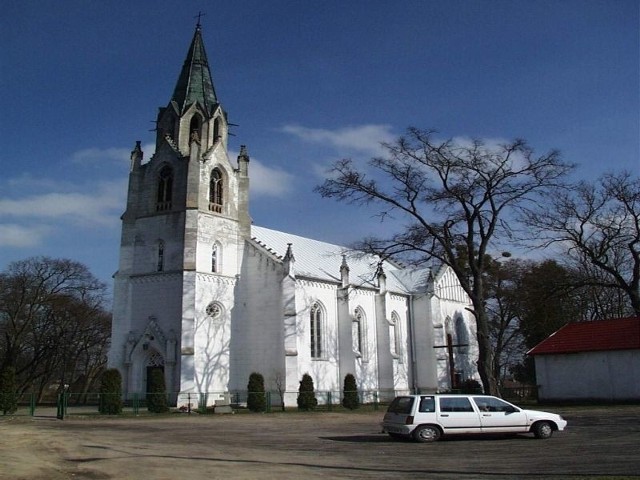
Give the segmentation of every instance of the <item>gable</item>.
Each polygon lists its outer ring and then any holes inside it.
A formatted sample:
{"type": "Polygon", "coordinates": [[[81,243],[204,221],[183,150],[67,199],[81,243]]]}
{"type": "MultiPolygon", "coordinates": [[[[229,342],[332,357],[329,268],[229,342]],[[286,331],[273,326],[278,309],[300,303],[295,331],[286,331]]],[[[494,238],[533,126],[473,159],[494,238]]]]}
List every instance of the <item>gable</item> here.
{"type": "Polygon", "coordinates": [[[571,323],[566,325],[554,333],[526,353],[529,355],[534,355],[618,350],[640,349],[640,317],[631,317],[627,318],[571,323]]]}

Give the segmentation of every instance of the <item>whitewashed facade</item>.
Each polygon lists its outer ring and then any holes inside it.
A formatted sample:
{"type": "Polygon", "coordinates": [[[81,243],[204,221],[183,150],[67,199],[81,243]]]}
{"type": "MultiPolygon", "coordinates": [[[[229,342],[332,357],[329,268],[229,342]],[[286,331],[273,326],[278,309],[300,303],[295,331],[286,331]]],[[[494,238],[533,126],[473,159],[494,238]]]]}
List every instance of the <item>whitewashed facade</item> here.
{"type": "Polygon", "coordinates": [[[393,391],[450,389],[463,380],[477,377],[476,326],[468,309],[469,300],[449,268],[410,270],[370,257],[357,256],[342,247],[252,225],[249,214],[250,159],[244,145],[234,165],[227,156],[227,116],[216,97],[199,26],[198,26],[171,100],[158,114],[156,152],[145,164],[139,141],[132,153],[127,204],[123,217],[119,268],[115,275],[113,325],[109,365],[122,371],[125,395],[145,392],[151,368],[163,369],[168,389],[173,394],[210,393],[210,402],[227,392],[245,390],[251,372],[260,372],[271,391],[282,385],[290,393],[285,402],[293,405],[301,376],[309,372],[318,391],[340,391],[346,373],[355,374],[359,388],[393,395],[393,391]]]}

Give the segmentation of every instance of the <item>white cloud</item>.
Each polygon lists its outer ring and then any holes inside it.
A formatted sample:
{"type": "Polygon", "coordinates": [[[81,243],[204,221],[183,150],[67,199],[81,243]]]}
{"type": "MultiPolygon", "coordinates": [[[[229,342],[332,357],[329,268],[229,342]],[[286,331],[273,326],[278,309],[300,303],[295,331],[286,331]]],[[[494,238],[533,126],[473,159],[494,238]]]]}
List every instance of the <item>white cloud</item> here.
{"type": "MultiPolygon", "coordinates": [[[[293,174],[281,169],[269,167],[252,157],[251,156],[249,165],[250,191],[252,198],[259,197],[276,197],[281,198],[286,196],[293,191],[293,187],[295,178],[293,174]]],[[[229,151],[229,158],[237,158],[238,153],[233,151],[229,151]]]]}
{"type": "Polygon", "coordinates": [[[335,130],[309,128],[298,125],[285,125],[281,130],[286,133],[293,135],[302,140],[313,143],[321,143],[342,150],[354,151],[364,153],[368,155],[378,155],[382,152],[381,143],[386,142],[391,142],[397,137],[391,132],[392,128],[390,125],[383,125],[371,124],[340,128],[335,130]]]}
{"type": "Polygon", "coordinates": [[[130,157],[130,151],[124,148],[108,148],[104,149],[96,148],[88,148],[86,149],[80,150],[72,154],[71,159],[72,163],[79,164],[92,164],[109,161],[126,162],[130,157]]]}
{"type": "MultiPolygon", "coordinates": [[[[144,160],[143,158],[143,163],[144,163],[150,160],[153,155],[155,154],[155,150],[156,146],[155,143],[148,143],[140,146],[143,152],[144,160]]],[[[130,153],[127,155],[127,159],[130,160],[130,153]]]]}
{"type": "Polygon", "coordinates": [[[268,167],[252,159],[250,165],[250,191],[252,195],[259,196],[283,197],[292,191],[294,176],[286,171],[268,167]]]}
{"type": "Polygon", "coordinates": [[[126,205],[126,176],[128,172],[127,164],[130,152],[123,148],[91,148],[73,152],[65,169],[64,162],[54,176],[44,177],[29,173],[24,173],[11,178],[4,178],[0,182],[0,246],[18,248],[40,248],[64,230],[80,240],[89,229],[118,228],[120,216],[126,205]],[[106,174],[86,176],[80,181],[75,181],[81,174],[75,166],[72,171],[67,170],[69,162],[77,165],[93,167],[104,166],[109,169],[106,174]]]}
{"type": "Polygon", "coordinates": [[[19,247],[26,248],[36,246],[42,244],[50,229],[45,226],[25,226],[17,224],[7,223],[9,224],[0,224],[0,247],[19,247]]]}
{"type": "MultiPolygon", "coordinates": [[[[500,138],[481,138],[476,141],[481,141],[483,151],[494,155],[498,158],[503,158],[505,153],[505,147],[513,144],[513,140],[509,140],[500,138]]],[[[516,170],[525,168],[529,165],[521,151],[510,154],[510,160],[509,164],[512,169],[516,170]]],[[[466,149],[471,148],[476,140],[471,138],[462,136],[452,137],[452,141],[454,148],[466,149]]]]}
{"type": "MultiPolygon", "coordinates": [[[[49,178],[46,178],[35,176],[30,173],[23,173],[22,175],[5,180],[6,189],[18,192],[52,190],[60,189],[63,184],[63,182],[49,178]]],[[[67,187],[71,186],[70,182],[67,187]]]]}
{"type": "MultiPolygon", "coordinates": [[[[119,229],[120,222],[119,217],[126,206],[127,182],[126,175],[128,170],[125,166],[119,174],[119,179],[78,183],[68,179],[45,178],[27,174],[5,179],[0,182],[0,247],[23,248],[41,247],[58,232],[65,230],[73,232],[77,238],[82,238],[83,230],[99,228],[119,229]]],[[[284,197],[293,190],[295,177],[287,171],[269,167],[252,158],[250,165],[250,186],[252,197],[284,197]]],[[[87,166],[106,161],[125,161],[130,155],[125,149],[87,149],[76,152],[72,157],[74,163],[87,166]]],[[[147,159],[151,157],[155,145],[150,144],[143,147],[147,159]]]]}
{"type": "Polygon", "coordinates": [[[65,184],[60,186],[59,190],[16,198],[0,198],[0,218],[5,217],[24,219],[39,219],[43,221],[52,220],[63,223],[99,226],[113,226],[117,225],[119,214],[124,209],[126,192],[126,185],[124,181],[113,181],[109,182],[101,182],[95,185],[76,186],[75,191],[65,191],[69,187],[65,184]]]}

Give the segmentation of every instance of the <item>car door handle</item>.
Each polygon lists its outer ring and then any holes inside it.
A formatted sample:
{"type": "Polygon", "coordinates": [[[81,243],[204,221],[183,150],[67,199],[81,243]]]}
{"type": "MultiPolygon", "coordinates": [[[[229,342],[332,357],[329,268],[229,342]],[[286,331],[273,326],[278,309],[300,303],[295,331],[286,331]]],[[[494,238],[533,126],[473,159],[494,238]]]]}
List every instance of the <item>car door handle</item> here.
{"type": "Polygon", "coordinates": [[[481,415],[485,417],[489,417],[492,415],[489,413],[485,413],[481,415]]]}
{"type": "Polygon", "coordinates": [[[450,415],[446,414],[441,414],[441,417],[447,417],[450,415]]]}

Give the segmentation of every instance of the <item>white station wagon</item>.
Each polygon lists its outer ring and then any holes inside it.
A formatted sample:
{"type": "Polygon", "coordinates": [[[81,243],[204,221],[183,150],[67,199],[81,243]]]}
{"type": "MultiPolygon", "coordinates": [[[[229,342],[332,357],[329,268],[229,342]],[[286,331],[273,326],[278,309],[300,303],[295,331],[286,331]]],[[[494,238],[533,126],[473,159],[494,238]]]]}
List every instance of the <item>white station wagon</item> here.
{"type": "Polygon", "coordinates": [[[522,409],[496,397],[483,395],[438,395],[409,395],[396,397],[389,406],[382,424],[383,431],[395,438],[411,438],[420,442],[433,442],[445,435],[496,433],[533,433],[536,438],[545,439],[551,437],[554,431],[563,431],[567,423],[560,415],[539,411],[522,409]]]}

